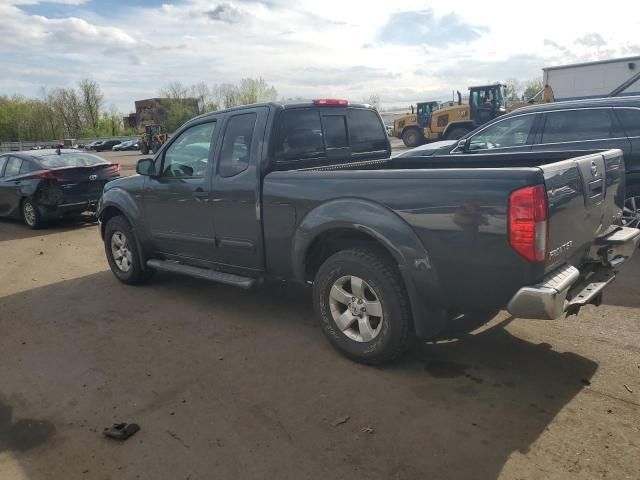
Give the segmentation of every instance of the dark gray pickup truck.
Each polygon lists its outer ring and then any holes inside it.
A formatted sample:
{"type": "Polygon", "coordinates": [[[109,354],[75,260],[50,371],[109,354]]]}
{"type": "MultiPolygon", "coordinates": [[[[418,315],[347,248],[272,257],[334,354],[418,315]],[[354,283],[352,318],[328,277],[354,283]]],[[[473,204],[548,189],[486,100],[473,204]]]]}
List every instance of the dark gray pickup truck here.
{"type": "Polygon", "coordinates": [[[387,362],[405,351],[414,337],[428,338],[438,334],[452,317],[464,311],[506,309],[516,317],[554,319],[590,303],[600,304],[603,289],[614,279],[616,268],[635,252],[640,238],[640,230],[618,226],[624,201],[624,162],[619,149],[596,153],[549,152],[485,154],[390,159],[390,145],[379,115],[370,107],[339,100],[317,100],[309,103],[251,105],[200,116],[182,126],[154,158],[139,161],[136,175],[107,183],[98,210],[107,259],[115,276],[126,284],[147,281],[156,270],[187,274],[248,289],[266,278],[290,280],[313,286],[314,307],[327,337],[338,350],[355,360],[371,364],[387,362]]]}

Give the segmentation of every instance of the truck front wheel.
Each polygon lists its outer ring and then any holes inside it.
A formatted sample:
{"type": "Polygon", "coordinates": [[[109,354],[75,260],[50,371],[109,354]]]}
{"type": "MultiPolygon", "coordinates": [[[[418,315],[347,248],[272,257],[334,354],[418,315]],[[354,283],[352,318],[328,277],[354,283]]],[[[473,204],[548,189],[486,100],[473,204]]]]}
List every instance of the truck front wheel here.
{"type": "Polygon", "coordinates": [[[424,140],[418,128],[408,128],[402,133],[402,138],[403,142],[407,147],[412,148],[419,146],[424,140]]]}
{"type": "Polygon", "coordinates": [[[104,243],[105,251],[109,265],[114,275],[122,282],[128,284],[139,284],[148,281],[153,275],[153,270],[142,269],[140,255],[134,233],[128,221],[123,216],[116,216],[109,219],[105,227],[104,238],[104,243]]]}
{"type": "Polygon", "coordinates": [[[355,361],[371,365],[378,365],[391,361],[406,351],[414,338],[410,306],[400,274],[394,264],[384,253],[369,248],[342,250],[328,258],[322,265],[316,275],[313,290],[314,306],[324,332],[333,346],[344,355],[355,361]]]}

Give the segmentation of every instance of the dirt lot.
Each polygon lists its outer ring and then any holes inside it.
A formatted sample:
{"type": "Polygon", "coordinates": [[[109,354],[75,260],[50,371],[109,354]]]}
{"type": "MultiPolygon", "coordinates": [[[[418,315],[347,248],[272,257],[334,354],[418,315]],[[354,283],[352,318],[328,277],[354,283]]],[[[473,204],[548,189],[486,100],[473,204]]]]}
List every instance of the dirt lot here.
{"type": "Polygon", "coordinates": [[[452,341],[420,345],[393,366],[375,369],[354,364],[332,350],[313,318],[308,290],[285,285],[268,285],[250,292],[178,276],[160,275],[148,286],[129,287],[119,284],[108,270],[96,225],[70,222],[36,233],[16,222],[0,220],[0,480],[89,479],[439,479],[637,479],[640,468],[640,308],[640,254],[631,261],[605,298],[606,306],[585,308],[578,317],[555,322],[514,320],[501,312],[487,327],[452,341]],[[118,421],[138,422],[142,430],[122,445],[101,437],[102,428],[118,421]],[[347,422],[333,427],[334,420],[347,416],[347,422]]]}

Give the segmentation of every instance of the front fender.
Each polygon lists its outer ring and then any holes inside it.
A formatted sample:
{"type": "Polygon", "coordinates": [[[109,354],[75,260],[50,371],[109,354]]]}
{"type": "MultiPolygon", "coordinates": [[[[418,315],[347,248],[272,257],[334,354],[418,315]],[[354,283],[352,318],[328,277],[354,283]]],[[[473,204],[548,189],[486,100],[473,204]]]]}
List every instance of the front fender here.
{"type": "Polygon", "coordinates": [[[414,231],[403,219],[390,209],[371,201],[355,198],[345,198],[327,202],[315,208],[306,215],[295,232],[292,243],[292,265],[296,279],[304,283],[308,251],[313,241],[323,234],[332,230],[352,230],[366,234],[376,240],[387,250],[397,263],[405,284],[411,305],[416,333],[420,336],[429,336],[439,331],[444,321],[444,312],[436,306],[439,295],[439,282],[428,252],[414,231]]]}
{"type": "Polygon", "coordinates": [[[114,208],[120,211],[128,220],[134,229],[143,219],[142,213],[138,204],[130,193],[122,188],[112,187],[104,192],[99,202],[97,209],[97,217],[102,220],[106,211],[110,208],[114,208]]]}

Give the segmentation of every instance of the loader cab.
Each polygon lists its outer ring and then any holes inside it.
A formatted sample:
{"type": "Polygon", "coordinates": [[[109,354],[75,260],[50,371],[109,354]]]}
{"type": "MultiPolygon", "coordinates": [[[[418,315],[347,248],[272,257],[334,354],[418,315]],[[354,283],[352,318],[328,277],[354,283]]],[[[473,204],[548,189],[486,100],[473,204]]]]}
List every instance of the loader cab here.
{"type": "Polygon", "coordinates": [[[164,133],[164,130],[162,126],[158,125],[147,125],[145,128],[145,134],[149,143],[151,143],[152,140],[154,135],[159,135],[164,133]]]}
{"type": "Polygon", "coordinates": [[[419,126],[422,130],[430,125],[432,112],[438,109],[439,103],[435,101],[429,102],[423,102],[417,103],[416,114],[418,127],[419,126]]]}
{"type": "Polygon", "coordinates": [[[506,112],[506,85],[502,84],[492,84],[490,85],[469,87],[469,94],[470,116],[476,127],[484,124],[506,112]]]}

